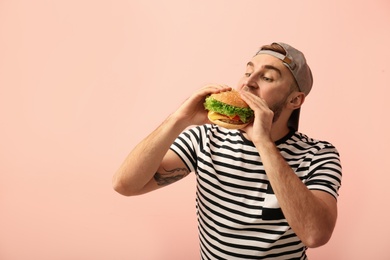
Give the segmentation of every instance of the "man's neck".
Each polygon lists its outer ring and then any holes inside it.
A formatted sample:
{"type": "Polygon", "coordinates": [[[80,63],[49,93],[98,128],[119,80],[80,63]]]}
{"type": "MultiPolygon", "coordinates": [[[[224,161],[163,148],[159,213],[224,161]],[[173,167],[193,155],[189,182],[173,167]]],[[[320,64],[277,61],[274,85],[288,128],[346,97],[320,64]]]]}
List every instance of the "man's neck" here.
{"type": "Polygon", "coordinates": [[[275,129],[275,127],[271,128],[274,130],[271,130],[271,137],[272,141],[276,142],[277,141],[281,139],[287,135],[290,132],[290,128],[289,130],[288,126],[284,126],[286,127],[280,128],[275,129]]]}
{"type": "MultiPolygon", "coordinates": [[[[282,127],[274,125],[272,128],[270,135],[272,141],[275,142],[281,139],[287,135],[290,131],[290,130],[287,125],[284,127],[282,127]]],[[[247,133],[243,132],[244,137],[248,140],[251,141],[252,141],[250,137],[249,137],[247,133]]]]}

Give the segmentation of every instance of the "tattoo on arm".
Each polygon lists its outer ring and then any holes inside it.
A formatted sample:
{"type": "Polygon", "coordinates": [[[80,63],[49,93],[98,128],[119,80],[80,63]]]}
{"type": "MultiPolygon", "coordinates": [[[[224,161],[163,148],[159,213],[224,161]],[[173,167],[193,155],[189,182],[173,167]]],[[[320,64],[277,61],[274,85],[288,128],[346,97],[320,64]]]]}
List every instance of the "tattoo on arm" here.
{"type": "Polygon", "coordinates": [[[183,178],[189,174],[189,170],[186,168],[177,168],[169,170],[164,169],[165,171],[165,173],[161,173],[157,172],[156,173],[154,176],[155,181],[156,181],[159,186],[165,186],[173,183],[183,178]]]}

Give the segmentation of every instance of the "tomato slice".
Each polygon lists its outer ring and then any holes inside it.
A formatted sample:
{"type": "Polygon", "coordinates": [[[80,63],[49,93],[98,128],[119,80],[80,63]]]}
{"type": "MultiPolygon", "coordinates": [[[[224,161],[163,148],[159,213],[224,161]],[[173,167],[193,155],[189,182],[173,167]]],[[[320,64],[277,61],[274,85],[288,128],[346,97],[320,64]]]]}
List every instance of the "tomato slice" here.
{"type": "Polygon", "coordinates": [[[238,121],[240,120],[240,117],[237,115],[236,115],[232,118],[230,119],[238,121]]]}

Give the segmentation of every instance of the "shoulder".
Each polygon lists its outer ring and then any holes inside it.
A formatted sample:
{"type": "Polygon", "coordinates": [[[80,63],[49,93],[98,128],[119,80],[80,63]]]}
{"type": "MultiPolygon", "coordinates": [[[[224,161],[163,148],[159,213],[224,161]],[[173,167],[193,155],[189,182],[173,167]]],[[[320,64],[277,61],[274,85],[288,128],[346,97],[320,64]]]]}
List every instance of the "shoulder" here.
{"type": "Polygon", "coordinates": [[[304,144],[304,145],[313,147],[324,148],[331,148],[336,149],[336,148],[333,144],[328,141],[314,138],[310,137],[307,135],[300,132],[295,132],[290,139],[292,143],[304,144]]]}
{"type": "Polygon", "coordinates": [[[339,157],[339,153],[336,147],[331,143],[329,141],[312,138],[307,135],[300,132],[295,132],[290,135],[290,137],[286,139],[281,143],[278,146],[280,150],[288,154],[297,156],[312,157],[322,156],[326,154],[326,157],[332,157],[337,158],[339,157]]]}

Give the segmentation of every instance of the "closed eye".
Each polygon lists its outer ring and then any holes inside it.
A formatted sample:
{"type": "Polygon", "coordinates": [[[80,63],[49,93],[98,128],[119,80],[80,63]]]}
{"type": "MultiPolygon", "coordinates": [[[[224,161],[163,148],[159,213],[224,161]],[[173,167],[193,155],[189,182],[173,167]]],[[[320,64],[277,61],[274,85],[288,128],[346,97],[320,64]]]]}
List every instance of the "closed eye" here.
{"type": "Polygon", "coordinates": [[[268,82],[272,82],[274,80],[271,78],[267,77],[263,76],[265,77],[262,77],[264,81],[268,82]]]}

